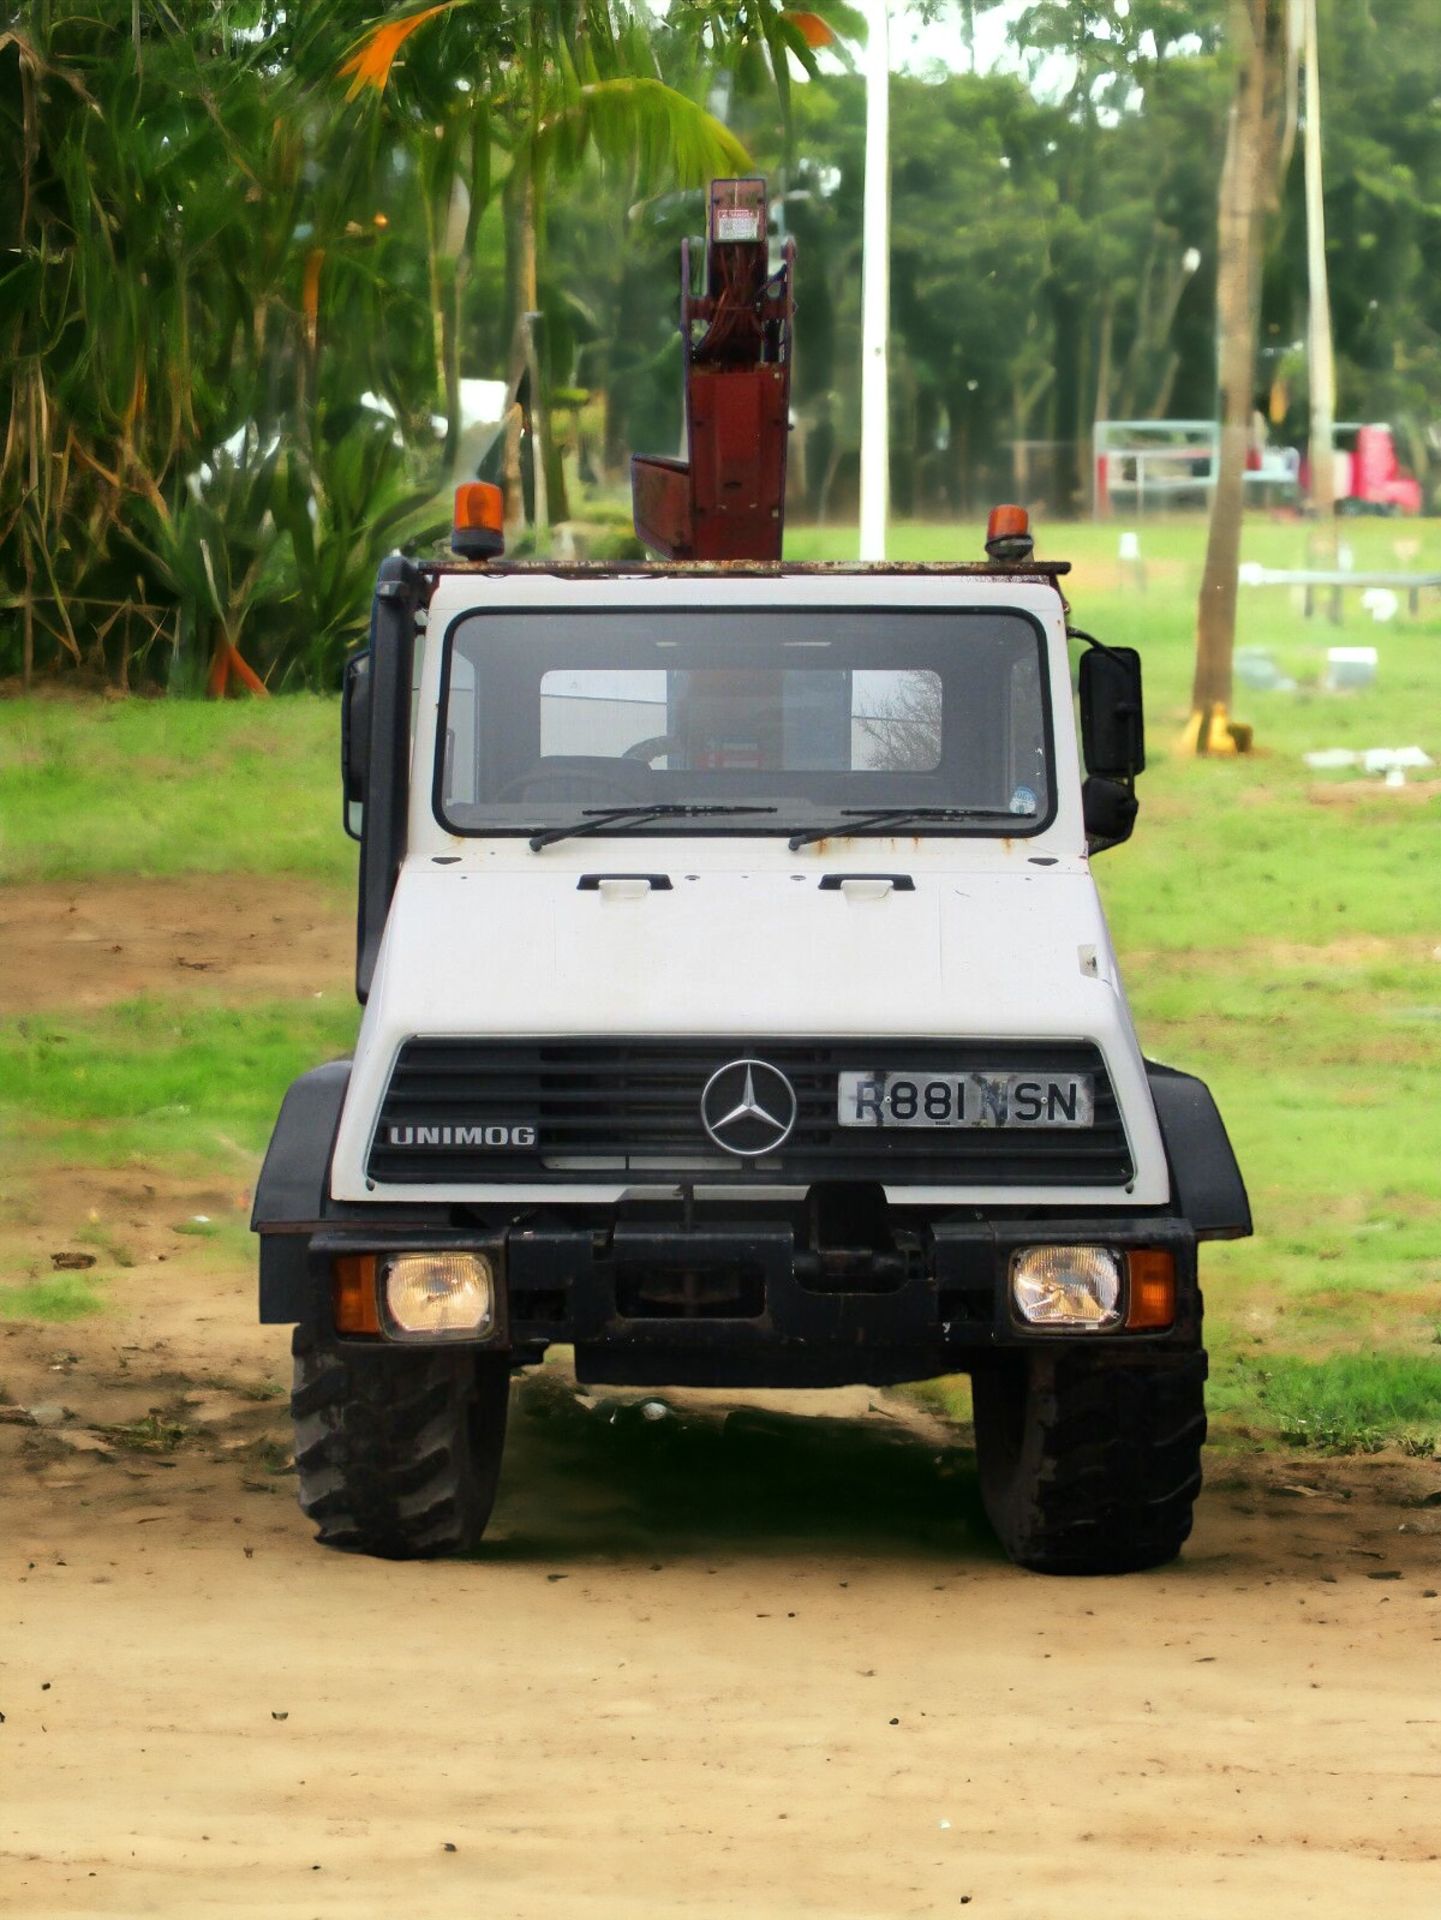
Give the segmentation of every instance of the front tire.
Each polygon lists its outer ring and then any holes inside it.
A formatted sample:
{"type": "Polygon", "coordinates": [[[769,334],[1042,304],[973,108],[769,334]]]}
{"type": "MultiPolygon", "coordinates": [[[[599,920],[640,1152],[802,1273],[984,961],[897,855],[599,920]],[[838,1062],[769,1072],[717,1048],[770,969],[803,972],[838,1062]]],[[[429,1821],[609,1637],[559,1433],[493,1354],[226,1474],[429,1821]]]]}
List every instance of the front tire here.
{"type": "Polygon", "coordinates": [[[1194,1502],[1201,1486],[1200,1452],[1207,1430],[1203,1395],[1208,1363],[1203,1351],[1124,1361],[1105,1354],[1048,1350],[1001,1356],[975,1371],[972,1384],[977,1453],[983,1503],[1002,1546],[1014,1562],[1033,1571],[1057,1574],[1121,1574],[1162,1565],[1175,1557],[1191,1531],[1194,1502]]]}
{"type": "Polygon", "coordinates": [[[291,1403],[300,1501],[322,1544],[390,1559],[428,1558],[470,1550],[480,1542],[494,1503],[503,1450],[508,1406],[509,1364],[507,1355],[444,1348],[372,1349],[343,1346],[302,1325],[293,1335],[294,1379],[291,1403]]]}

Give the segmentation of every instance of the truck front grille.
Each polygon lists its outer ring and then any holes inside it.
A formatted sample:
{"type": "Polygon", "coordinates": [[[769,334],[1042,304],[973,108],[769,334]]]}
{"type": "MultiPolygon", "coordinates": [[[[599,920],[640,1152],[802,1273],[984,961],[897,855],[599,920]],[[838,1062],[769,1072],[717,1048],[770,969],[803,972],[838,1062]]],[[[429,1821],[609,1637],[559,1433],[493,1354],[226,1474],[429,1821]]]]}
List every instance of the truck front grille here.
{"type": "Polygon", "coordinates": [[[426,1037],[404,1043],[393,1071],[369,1155],[368,1176],[381,1183],[417,1185],[596,1180],[797,1186],[828,1179],[1000,1186],[1122,1186],[1134,1171],[1117,1104],[1098,1049],[1091,1045],[1018,1042],[683,1040],[504,1040],[426,1037]],[[883,1068],[943,1072],[1030,1070],[1094,1074],[1096,1118],[1092,1127],[870,1131],[837,1125],[837,1076],[843,1071],[883,1068]],[[791,1079],[800,1109],[794,1133],[781,1149],[751,1162],[717,1150],[703,1132],[699,1109],[701,1091],[719,1067],[748,1056],[769,1062],[791,1079]],[[499,1137],[518,1125],[536,1128],[535,1146],[516,1147],[499,1137]]]}

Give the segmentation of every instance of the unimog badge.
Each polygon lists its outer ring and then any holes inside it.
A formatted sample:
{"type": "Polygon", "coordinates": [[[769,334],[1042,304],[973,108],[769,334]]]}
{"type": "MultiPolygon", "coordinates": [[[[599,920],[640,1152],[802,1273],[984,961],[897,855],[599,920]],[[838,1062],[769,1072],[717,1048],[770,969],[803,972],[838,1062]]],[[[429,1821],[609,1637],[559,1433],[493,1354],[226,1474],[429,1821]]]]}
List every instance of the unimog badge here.
{"type": "Polygon", "coordinates": [[[400,1148],[513,1149],[531,1149],[537,1144],[537,1128],[531,1124],[439,1125],[406,1124],[389,1126],[386,1133],[387,1145],[400,1148]]]}

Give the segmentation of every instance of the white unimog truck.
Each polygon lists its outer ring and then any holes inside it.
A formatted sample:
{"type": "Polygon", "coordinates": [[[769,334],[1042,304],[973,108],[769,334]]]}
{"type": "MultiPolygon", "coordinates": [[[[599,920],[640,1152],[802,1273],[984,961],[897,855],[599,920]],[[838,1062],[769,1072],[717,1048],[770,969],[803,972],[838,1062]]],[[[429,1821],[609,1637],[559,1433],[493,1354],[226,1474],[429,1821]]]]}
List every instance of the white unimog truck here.
{"type": "MultiPolygon", "coordinates": [[[[968,1371],[984,1506],[1012,1559],[1049,1573],[1117,1572],[1167,1561],[1188,1537],[1206,1420],[1197,1243],[1250,1232],[1247,1198],[1219,1114],[1202,1082],[1147,1061],[1139,1048],[1088,860],[1129,833],[1143,758],[1139,660],[1087,642],[1074,688],[1060,568],[1034,562],[1022,514],[1001,509],[985,565],[916,568],[684,562],[587,569],[391,559],[382,565],[369,648],[346,677],[343,782],[361,836],[357,987],[365,1009],[353,1058],[305,1074],[287,1094],[256,1194],[262,1319],[296,1324],[294,1415],[301,1502],[325,1542],[398,1558],[467,1549],[481,1538],[498,1484],[510,1374],[564,1342],[582,1383],[712,1387],[878,1385],[968,1371]]],[[[462,489],[459,547],[493,554],[491,489],[462,489]]]]}

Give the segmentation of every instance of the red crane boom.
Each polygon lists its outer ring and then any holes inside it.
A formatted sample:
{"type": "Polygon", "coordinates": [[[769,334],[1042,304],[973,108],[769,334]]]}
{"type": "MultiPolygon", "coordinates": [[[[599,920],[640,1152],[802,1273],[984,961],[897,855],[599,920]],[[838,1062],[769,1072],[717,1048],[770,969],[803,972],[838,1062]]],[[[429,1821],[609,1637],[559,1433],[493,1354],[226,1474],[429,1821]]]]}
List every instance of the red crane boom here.
{"type": "Polygon", "coordinates": [[[681,308],[688,460],[638,455],[632,459],[633,513],[638,537],[666,559],[779,561],[783,540],[793,321],[794,241],[787,240],[780,270],[769,273],[765,180],[758,178],[713,180],[710,191],[704,293],[697,298],[692,290],[689,242],[682,242],[681,308]]]}

